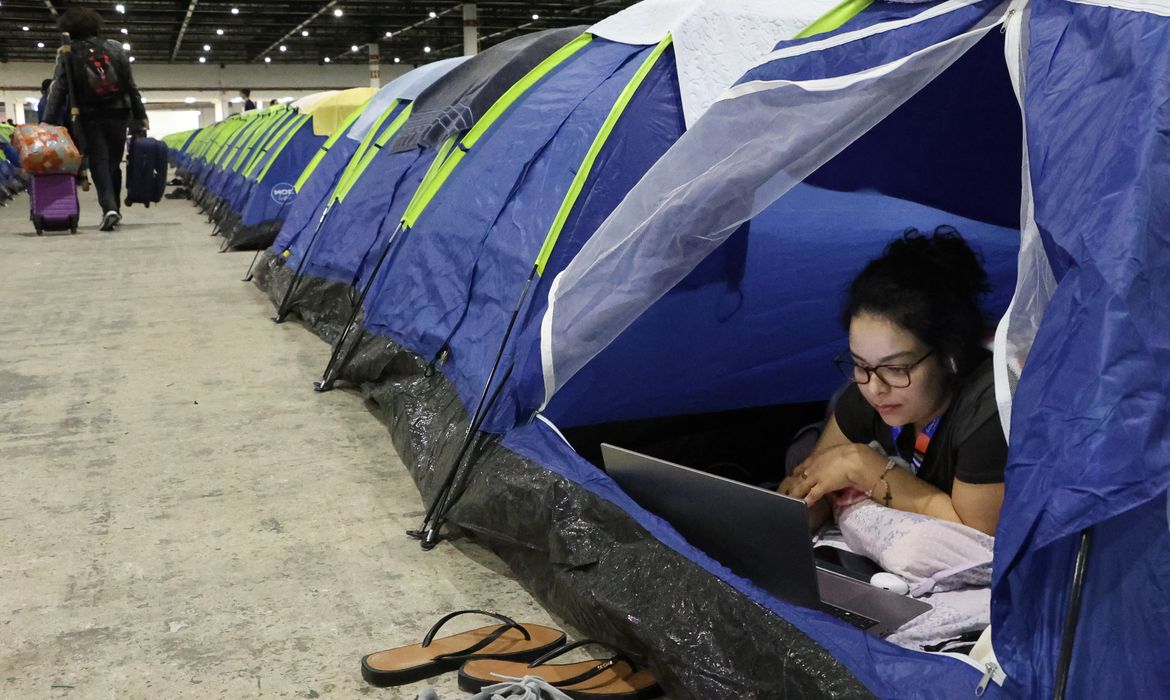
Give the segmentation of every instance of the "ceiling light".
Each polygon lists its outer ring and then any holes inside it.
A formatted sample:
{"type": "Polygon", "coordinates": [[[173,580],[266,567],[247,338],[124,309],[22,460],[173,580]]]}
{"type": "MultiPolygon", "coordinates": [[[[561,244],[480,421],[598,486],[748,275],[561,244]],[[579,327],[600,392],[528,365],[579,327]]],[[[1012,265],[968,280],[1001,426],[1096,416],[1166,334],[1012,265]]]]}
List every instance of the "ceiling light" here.
{"type": "Polygon", "coordinates": [[[351,45],[351,52],[357,52],[359,51],[359,47],[356,45],[351,45]]]}
{"type": "Polygon", "coordinates": [[[325,63],[329,63],[331,62],[331,58],[327,56],[328,57],[324,57],[323,62],[325,63]]]}
{"type": "Polygon", "coordinates": [[[234,7],[233,6],[230,11],[232,15],[238,15],[239,13],[239,9],[234,7]]]}
{"type": "Polygon", "coordinates": [[[120,33],[124,35],[128,35],[128,29],[124,27],[120,29],[120,33]]]}
{"type": "Polygon", "coordinates": [[[116,4],[115,7],[115,11],[119,13],[125,13],[125,6],[122,4],[116,4]]]}
{"type": "Polygon", "coordinates": [[[198,58],[198,62],[202,64],[205,63],[206,63],[206,58],[201,56],[198,58]]]}
{"type": "Polygon", "coordinates": [[[343,13],[342,9],[336,7],[333,11],[333,15],[336,17],[340,17],[344,14],[343,13]]]}
{"type": "Polygon", "coordinates": [[[131,50],[131,45],[128,43],[122,43],[122,48],[127,51],[131,50]]]}
{"type": "Polygon", "coordinates": [[[216,34],[219,36],[223,36],[225,31],[221,28],[217,28],[219,29],[216,29],[216,34]]]}
{"type": "Polygon", "coordinates": [[[28,32],[30,30],[29,26],[22,26],[22,31],[28,32]]]}
{"type": "Polygon", "coordinates": [[[271,57],[265,57],[264,60],[265,63],[271,63],[271,57]]]}
{"type": "Polygon", "coordinates": [[[384,33],[386,38],[390,38],[393,36],[393,32],[392,31],[388,31],[384,33]]]}
{"type": "Polygon", "coordinates": [[[400,62],[400,58],[398,57],[394,57],[393,62],[396,64],[400,62]]]}
{"type": "Polygon", "coordinates": [[[436,12],[432,11],[430,11],[429,14],[429,18],[433,19],[437,17],[437,16],[436,12]]]}
{"type": "Polygon", "coordinates": [[[287,46],[285,45],[280,45],[279,47],[279,51],[282,52],[286,52],[287,50],[287,46]]]}
{"type": "Polygon", "coordinates": [[[301,36],[304,37],[308,37],[310,34],[308,30],[302,30],[301,32],[301,36]]]}
{"type": "Polygon", "coordinates": [[[424,53],[429,53],[431,52],[431,48],[428,46],[424,46],[423,49],[424,53]]]}
{"type": "Polygon", "coordinates": [[[197,100],[193,97],[189,96],[184,98],[184,102],[187,104],[194,104],[197,100]]]}
{"type": "Polygon", "coordinates": [[[204,52],[208,52],[211,50],[211,46],[208,44],[204,44],[203,46],[203,50],[204,52]]]}
{"type": "Polygon", "coordinates": [[[537,21],[535,20],[539,20],[539,15],[537,14],[533,14],[532,16],[532,20],[537,21]]]}
{"type": "Polygon", "coordinates": [[[135,57],[131,56],[130,56],[128,60],[132,63],[136,61],[135,57]]]}
{"type": "Polygon", "coordinates": [[[38,42],[37,45],[38,48],[45,48],[45,46],[44,42],[38,42]]]}

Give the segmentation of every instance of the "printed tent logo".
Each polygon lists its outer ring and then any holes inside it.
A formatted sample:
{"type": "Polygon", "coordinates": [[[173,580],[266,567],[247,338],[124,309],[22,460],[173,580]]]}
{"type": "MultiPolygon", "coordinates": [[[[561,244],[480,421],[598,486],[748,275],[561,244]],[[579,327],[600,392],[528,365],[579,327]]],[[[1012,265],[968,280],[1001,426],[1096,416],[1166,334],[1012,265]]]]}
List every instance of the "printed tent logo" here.
{"type": "Polygon", "coordinates": [[[293,183],[284,182],[275,184],[270,191],[272,199],[278,204],[283,205],[289,202],[295,197],[296,191],[293,183]]]}

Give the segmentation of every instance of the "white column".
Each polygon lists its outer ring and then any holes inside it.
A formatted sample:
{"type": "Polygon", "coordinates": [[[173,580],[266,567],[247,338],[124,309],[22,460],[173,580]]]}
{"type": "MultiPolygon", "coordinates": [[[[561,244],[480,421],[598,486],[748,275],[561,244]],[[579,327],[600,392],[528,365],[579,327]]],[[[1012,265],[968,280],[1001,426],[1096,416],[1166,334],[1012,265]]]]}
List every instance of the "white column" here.
{"type": "Polygon", "coordinates": [[[380,67],[381,56],[379,44],[375,42],[368,43],[369,86],[375,88],[381,88],[380,67]]]}
{"type": "Polygon", "coordinates": [[[478,28],[479,24],[477,12],[477,8],[475,3],[464,3],[462,7],[463,9],[463,35],[464,55],[469,56],[478,54],[478,28]]]}
{"type": "Polygon", "coordinates": [[[224,104],[223,100],[219,98],[212,99],[216,123],[223,120],[225,116],[224,104]]]}
{"type": "Polygon", "coordinates": [[[36,104],[27,102],[25,98],[30,95],[22,93],[14,93],[9,93],[13,99],[16,110],[14,117],[14,121],[18,124],[27,123],[25,118],[26,108],[32,107],[35,111],[36,104]]]}
{"type": "Polygon", "coordinates": [[[4,119],[12,119],[17,125],[25,123],[25,109],[26,105],[25,98],[27,96],[25,92],[11,91],[0,92],[0,101],[3,101],[5,105],[5,114],[4,119]]]}

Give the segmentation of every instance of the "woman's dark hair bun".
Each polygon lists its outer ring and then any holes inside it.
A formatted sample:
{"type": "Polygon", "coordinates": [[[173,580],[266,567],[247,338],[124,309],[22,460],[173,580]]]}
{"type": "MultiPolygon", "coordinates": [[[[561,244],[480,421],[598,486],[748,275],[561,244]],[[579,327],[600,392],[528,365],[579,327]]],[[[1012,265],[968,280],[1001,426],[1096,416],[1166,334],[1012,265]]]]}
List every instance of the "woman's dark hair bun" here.
{"type": "Polygon", "coordinates": [[[987,276],[980,257],[952,226],[939,226],[929,237],[912,228],[888,244],[882,255],[869,263],[848,288],[841,324],[847,329],[854,316],[866,313],[884,317],[907,329],[944,357],[955,357],[959,375],[969,371],[982,354],[982,342],[988,326],[979,304],[979,297],[988,291],[987,276]]]}

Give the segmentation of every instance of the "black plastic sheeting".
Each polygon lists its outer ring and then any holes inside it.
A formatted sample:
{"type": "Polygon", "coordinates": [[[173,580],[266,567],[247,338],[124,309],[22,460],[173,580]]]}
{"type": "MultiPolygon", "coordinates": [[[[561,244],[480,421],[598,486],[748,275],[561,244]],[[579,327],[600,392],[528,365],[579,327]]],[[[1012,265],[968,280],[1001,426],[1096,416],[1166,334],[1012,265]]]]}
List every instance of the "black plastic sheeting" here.
{"type": "MultiPolygon", "coordinates": [[[[342,331],[354,307],[357,292],[348,286],[303,274],[288,305],[289,312],[300,317],[306,326],[327,342],[333,343],[342,331]]],[[[254,283],[267,294],[275,306],[279,306],[294,276],[294,270],[283,264],[284,260],[269,251],[263,251],[253,267],[254,283]]]]}
{"type": "MultiPolygon", "coordinates": [[[[866,698],[873,696],[838,661],[787,621],[767,611],[658,541],[618,507],[499,444],[495,436],[481,438],[447,521],[487,546],[507,562],[516,578],[549,610],[590,637],[612,644],[649,664],[673,699],[866,698]]],[[[386,422],[399,455],[408,468],[428,505],[433,499],[468,429],[466,410],[441,372],[427,373],[423,359],[383,338],[364,334],[342,378],[357,385],[386,422]]],[[[294,308],[322,338],[337,338],[348,316],[349,290],[343,285],[305,277],[294,308]]],[[[256,269],[256,283],[276,300],[282,296],[292,276],[273,255],[266,254],[256,269]]]]}
{"type": "Polygon", "coordinates": [[[273,244],[283,225],[283,219],[266,221],[255,225],[247,226],[239,223],[239,214],[229,214],[221,226],[220,234],[225,240],[225,248],[232,250],[258,250],[267,248],[273,244]]]}
{"type": "Polygon", "coordinates": [[[179,176],[184,179],[184,184],[192,190],[191,199],[201,212],[208,216],[209,222],[215,222],[217,229],[216,234],[224,239],[223,250],[262,250],[272,245],[283,226],[283,218],[262,222],[258,224],[246,226],[242,224],[242,215],[229,209],[227,199],[212,193],[202,185],[194,183],[194,178],[189,172],[179,172],[179,176]]]}

